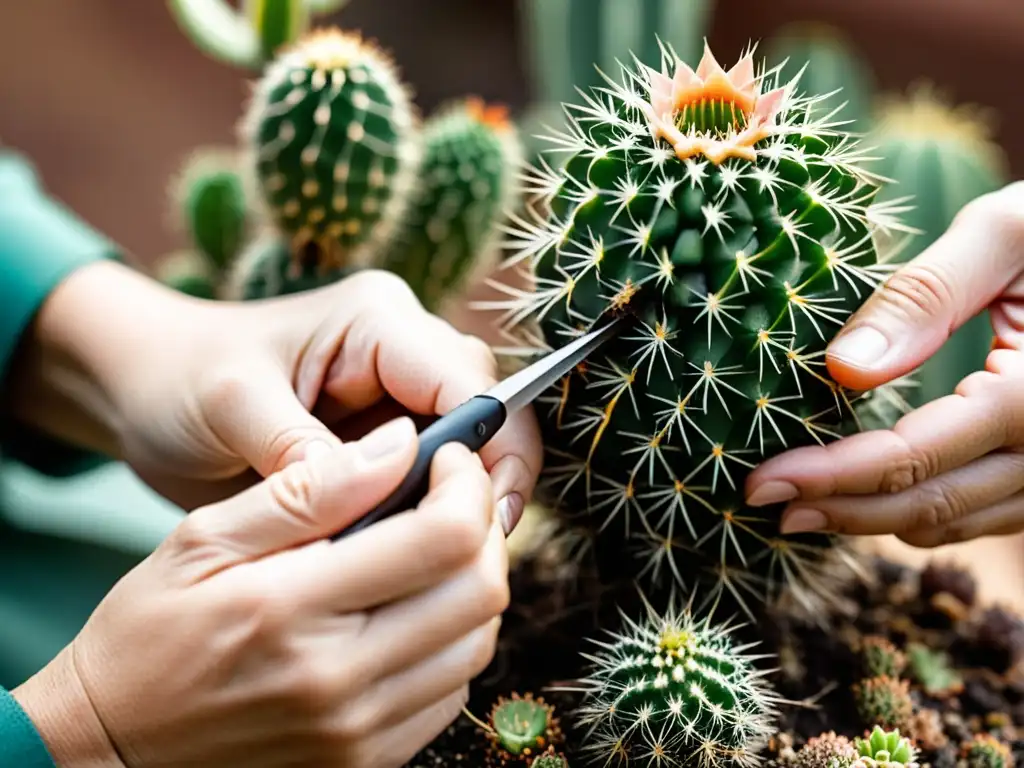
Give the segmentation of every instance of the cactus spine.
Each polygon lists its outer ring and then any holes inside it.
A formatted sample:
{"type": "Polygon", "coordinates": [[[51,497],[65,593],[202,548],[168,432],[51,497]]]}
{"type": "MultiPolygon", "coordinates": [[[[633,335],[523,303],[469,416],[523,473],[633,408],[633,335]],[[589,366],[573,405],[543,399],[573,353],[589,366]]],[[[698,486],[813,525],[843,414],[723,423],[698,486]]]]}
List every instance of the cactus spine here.
{"type": "Polygon", "coordinates": [[[325,272],[339,268],[368,266],[394,229],[413,181],[418,148],[414,132],[417,120],[411,100],[390,59],[358,36],[335,29],[315,30],[277,58],[268,66],[256,89],[243,124],[243,134],[270,219],[288,237],[296,274],[310,261],[325,272]]]}
{"type": "Polygon", "coordinates": [[[490,267],[502,217],[511,205],[515,189],[514,176],[521,161],[521,148],[515,131],[502,108],[486,106],[480,99],[469,98],[441,109],[424,124],[422,158],[410,204],[401,226],[389,246],[383,267],[402,276],[429,310],[436,310],[444,296],[457,292],[474,270],[490,267]]]}
{"type": "Polygon", "coordinates": [[[587,730],[582,750],[593,763],[605,764],[614,756],[623,763],[648,761],[649,765],[659,765],[662,757],[672,757],[677,765],[709,767],[758,765],[758,753],[772,734],[779,699],[754,664],[756,658],[745,654],[749,647],[734,646],[730,626],[713,624],[708,617],[696,620],[689,609],[658,614],[648,603],[648,616],[637,622],[623,615],[624,625],[620,632],[612,633],[610,641],[600,642],[601,651],[587,657],[592,662],[589,676],[581,682],[586,694],[577,719],[587,730]]]}
{"type": "Polygon", "coordinates": [[[858,428],[854,395],[829,379],[822,357],[832,336],[889,271],[875,245],[878,232],[900,229],[899,206],[874,203],[878,180],[864,165],[857,140],[816,113],[819,96],[799,94],[790,83],[773,89],[774,72],[756,73],[751,50],[727,73],[707,48],[696,72],[664,50],[662,72],[641,65],[573,107],[571,130],[551,138],[569,159],[557,169],[542,161],[527,185],[539,213],[516,218],[510,232],[511,261],[532,268],[537,288],[477,307],[504,310],[501,323],[540,350],[557,347],[619,309],[633,310],[636,323],[540,400],[539,411],[550,457],[544,483],[550,503],[593,534],[599,565],[613,578],[668,574],[680,581],[710,575],[718,582],[712,597],[726,590],[747,607],[745,595],[762,599],[788,583],[800,600],[816,602],[822,559],[834,540],[822,535],[783,537],[777,532],[781,505],[751,510],[744,505],[743,479],[759,460],[801,444],[822,443],[858,428]],[[638,565],[623,562],[622,541],[641,540],[638,565]]]}

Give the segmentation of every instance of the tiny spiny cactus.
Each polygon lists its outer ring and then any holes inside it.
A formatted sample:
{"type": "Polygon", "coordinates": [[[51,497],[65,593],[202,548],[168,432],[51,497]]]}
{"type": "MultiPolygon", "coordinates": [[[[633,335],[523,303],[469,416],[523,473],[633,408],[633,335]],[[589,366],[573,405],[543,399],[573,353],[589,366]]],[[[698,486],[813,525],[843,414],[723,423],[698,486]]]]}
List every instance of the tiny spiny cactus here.
{"type": "Polygon", "coordinates": [[[421,160],[409,207],[395,236],[389,244],[382,267],[399,275],[409,284],[428,310],[435,311],[444,297],[458,291],[476,267],[485,270],[494,254],[499,227],[516,191],[515,179],[522,155],[519,139],[503,108],[486,105],[479,99],[468,98],[446,106],[430,117],[423,126],[421,160]]]}
{"type": "Polygon", "coordinates": [[[754,664],[755,658],[744,654],[750,646],[735,646],[728,626],[712,624],[708,617],[697,621],[689,609],[658,614],[648,603],[646,620],[637,621],[623,615],[624,627],[600,645],[602,650],[587,657],[591,663],[589,675],[581,682],[586,695],[577,714],[579,724],[588,728],[581,751],[594,763],[606,764],[611,756],[639,764],[646,760],[656,766],[664,755],[682,766],[751,766],[759,763],[758,753],[772,734],[779,699],[754,664]]]}
{"type": "Polygon", "coordinates": [[[880,636],[868,636],[863,639],[861,653],[865,673],[869,677],[887,676],[895,678],[900,676],[906,667],[906,656],[887,639],[880,636]]]}
{"type": "Polygon", "coordinates": [[[536,757],[553,754],[553,748],[560,746],[564,739],[559,719],[555,714],[553,707],[540,698],[528,693],[522,695],[514,693],[507,697],[500,697],[493,705],[487,723],[470,716],[487,735],[490,742],[487,760],[488,766],[534,766],[536,757]]]}
{"type": "Polygon", "coordinates": [[[978,734],[962,745],[961,754],[966,764],[964,768],[1013,768],[1015,762],[1009,746],[988,734],[978,734]]]}
{"type": "Polygon", "coordinates": [[[552,746],[546,752],[536,757],[530,765],[530,768],[570,768],[568,760],[560,753],[555,752],[552,746]]]}
{"type": "Polygon", "coordinates": [[[414,132],[418,118],[406,87],[399,78],[393,61],[373,44],[352,33],[331,28],[312,31],[271,61],[258,83],[242,124],[242,133],[268,218],[288,237],[296,275],[307,262],[326,272],[341,267],[367,267],[393,232],[408,201],[418,156],[418,142],[414,132]]]}
{"type": "Polygon", "coordinates": [[[695,72],[664,49],[662,70],[622,68],[622,78],[567,109],[573,117],[569,131],[551,138],[568,159],[554,167],[543,160],[528,178],[532,214],[512,218],[509,264],[527,265],[534,276],[534,290],[506,289],[509,298],[476,306],[503,310],[502,329],[539,352],[560,346],[620,309],[634,314],[634,326],[606,345],[538,401],[548,458],[541,493],[575,527],[591,531],[597,561],[606,578],[627,580],[642,576],[686,582],[709,576],[718,582],[709,602],[726,590],[746,607],[749,595],[761,601],[787,584],[806,606],[826,600],[821,556],[836,540],[824,534],[779,535],[780,502],[752,509],[744,501],[744,478],[759,462],[789,448],[828,441],[857,429],[856,395],[835,384],[826,371],[823,353],[836,332],[889,272],[874,244],[879,231],[900,229],[898,204],[875,205],[878,181],[866,168],[856,139],[815,112],[820,96],[799,94],[792,82],[776,86],[774,72],[756,74],[752,50],[726,73],[708,48],[695,72]],[[623,556],[623,540],[638,541],[638,561],[623,556]]]}
{"type": "Polygon", "coordinates": [[[850,768],[859,756],[859,752],[851,741],[846,737],[831,731],[809,739],[805,745],[796,753],[795,757],[786,763],[787,768],[850,768]]]}
{"type": "Polygon", "coordinates": [[[868,738],[857,738],[855,742],[860,758],[854,763],[852,768],[918,768],[917,757],[917,751],[910,741],[900,735],[899,730],[887,731],[876,725],[870,734],[868,738]]]}
{"type": "Polygon", "coordinates": [[[863,721],[868,724],[876,724],[889,728],[906,728],[913,713],[913,701],[910,693],[908,681],[883,675],[865,679],[854,685],[852,689],[857,710],[863,721]]]}

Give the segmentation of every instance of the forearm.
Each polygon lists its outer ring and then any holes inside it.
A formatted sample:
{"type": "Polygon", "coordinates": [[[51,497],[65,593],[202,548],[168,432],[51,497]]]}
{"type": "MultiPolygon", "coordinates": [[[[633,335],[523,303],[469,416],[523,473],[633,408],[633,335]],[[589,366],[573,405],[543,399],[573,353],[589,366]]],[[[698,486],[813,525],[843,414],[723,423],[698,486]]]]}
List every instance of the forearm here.
{"type": "Polygon", "coordinates": [[[145,276],[115,262],[101,261],[79,268],[58,285],[46,299],[23,338],[9,374],[7,404],[14,418],[63,439],[119,458],[118,434],[123,434],[123,401],[139,368],[147,364],[148,355],[161,355],[167,325],[175,322],[175,310],[182,299],[145,276]]]}

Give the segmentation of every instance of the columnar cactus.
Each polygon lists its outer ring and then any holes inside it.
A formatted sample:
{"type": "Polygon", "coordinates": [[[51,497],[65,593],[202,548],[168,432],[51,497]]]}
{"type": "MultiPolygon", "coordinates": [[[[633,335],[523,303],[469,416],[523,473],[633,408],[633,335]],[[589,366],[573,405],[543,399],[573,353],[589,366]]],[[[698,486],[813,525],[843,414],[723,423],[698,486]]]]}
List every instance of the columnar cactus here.
{"type": "Polygon", "coordinates": [[[754,509],[744,504],[744,477],[761,460],[798,445],[823,443],[857,428],[856,397],[829,378],[822,354],[835,333],[889,271],[874,243],[879,230],[899,230],[899,203],[874,204],[878,179],[867,169],[856,139],[817,114],[818,96],[800,94],[792,83],[778,84],[772,71],[756,74],[752,50],[726,72],[708,49],[696,71],[665,52],[662,72],[641,65],[572,108],[572,129],[552,138],[568,159],[562,164],[541,163],[528,184],[544,214],[516,218],[510,232],[511,260],[532,266],[537,288],[479,307],[505,309],[504,326],[511,333],[525,329],[537,350],[560,346],[619,310],[634,314],[634,326],[601,349],[540,401],[539,412],[550,457],[545,481],[549,502],[595,535],[598,559],[606,574],[628,578],[671,571],[677,579],[710,574],[745,606],[748,596],[762,599],[786,582],[809,604],[818,583],[820,556],[834,541],[825,535],[779,536],[780,504],[754,509]],[[621,551],[626,537],[643,539],[640,564],[634,567],[621,551]]]}
{"type": "Polygon", "coordinates": [[[383,267],[402,276],[429,310],[436,310],[444,296],[457,292],[474,269],[484,269],[490,263],[504,215],[511,205],[516,189],[515,180],[522,153],[517,134],[502,108],[485,105],[480,99],[468,98],[442,108],[425,123],[422,138],[422,157],[410,205],[382,263],[383,267]]]}
{"type": "Polygon", "coordinates": [[[288,237],[296,275],[304,263],[314,263],[325,272],[336,268],[368,266],[391,235],[406,204],[415,172],[418,150],[415,133],[417,118],[406,87],[401,81],[390,58],[357,35],[331,28],[313,31],[274,59],[257,85],[241,129],[270,219],[288,237]]]}
{"type": "Polygon", "coordinates": [[[672,765],[709,767],[757,765],[759,752],[772,734],[779,700],[755,665],[755,657],[746,655],[749,646],[734,646],[731,627],[713,624],[708,617],[697,621],[689,610],[658,614],[648,605],[648,616],[638,621],[624,616],[624,627],[600,644],[599,652],[587,656],[592,666],[582,685],[586,695],[577,716],[580,725],[588,729],[582,749],[591,762],[604,765],[612,763],[660,765],[662,757],[673,759],[672,765]]]}

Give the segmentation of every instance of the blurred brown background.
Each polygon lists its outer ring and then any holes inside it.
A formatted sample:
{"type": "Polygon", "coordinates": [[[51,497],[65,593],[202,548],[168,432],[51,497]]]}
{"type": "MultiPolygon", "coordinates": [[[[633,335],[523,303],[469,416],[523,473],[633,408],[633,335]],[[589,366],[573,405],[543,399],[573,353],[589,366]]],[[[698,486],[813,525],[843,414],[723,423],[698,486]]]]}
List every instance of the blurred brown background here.
{"type": "MultiPolygon", "coordinates": [[[[245,98],[249,74],[205,58],[177,28],[162,0],[36,0],[6,3],[0,33],[0,141],[32,156],[52,191],[92,223],[114,237],[146,265],[183,241],[169,223],[168,181],[188,152],[199,145],[230,142],[245,98]]],[[[805,18],[830,22],[844,29],[871,60],[883,88],[900,88],[923,74],[940,82],[957,101],[972,101],[997,110],[998,138],[1010,154],[1014,177],[1024,177],[1024,134],[1014,127],[1024,124],[1024,100],[1020,99],[1019,78],[1024,69],[1024,0],[757,0],[719,0],[710,42],[718,51],[739,51],[751,39],[767,38],[780,24],[805,18]]],[[[429,109],[443,99],[471,92],[521,108],[530,96],[520,57],[515,0],[354,0],[333,19],[375,38],[394,53],[422,108],[429,109]]]]}

